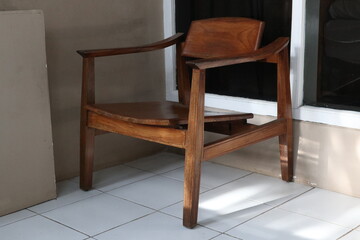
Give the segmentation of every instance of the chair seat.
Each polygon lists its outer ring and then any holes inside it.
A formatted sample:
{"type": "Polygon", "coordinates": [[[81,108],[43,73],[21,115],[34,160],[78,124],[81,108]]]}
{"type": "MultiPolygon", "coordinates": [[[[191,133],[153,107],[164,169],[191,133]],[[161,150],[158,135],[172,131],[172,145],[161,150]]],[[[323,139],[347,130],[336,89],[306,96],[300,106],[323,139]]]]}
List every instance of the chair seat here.
{"type": "MultiPolygon", "coordinates": [[[[125,103],[99,104],[88,105],[86,108],[91,111],[104,116],[111,118],[133,123],[149,125],[168,126],[184,125],[188,123],[188,114],[189,110],[187,106],[176,102],[165,101],[161,102],[147,102],[125,103]]],[[[252,118],[254,114],[244,113],[229,113],[210,111],[205,111],[205,122],[217,122],[232,121],[252,118]]]]}

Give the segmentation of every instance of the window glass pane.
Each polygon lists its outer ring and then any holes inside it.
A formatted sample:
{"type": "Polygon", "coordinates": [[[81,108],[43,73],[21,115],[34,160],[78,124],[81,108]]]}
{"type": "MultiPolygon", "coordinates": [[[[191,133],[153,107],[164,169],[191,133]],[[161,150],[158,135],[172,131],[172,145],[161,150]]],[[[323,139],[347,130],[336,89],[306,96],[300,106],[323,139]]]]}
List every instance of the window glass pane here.
{"type": "MultiPolygon", "coordinates": [[[[263,46],[282,36],[290,36],[291,28],[291,0],[196,0],[176,0],[176,32],[187,32],[190,25],[191,21],[200,19],[218,17],[247,17],[261,20],[265,22],[265,29],[262,41],[263,46]]],[[[276,100],[276,67],[274,64],[258,63],[247,63],[239,65],[207,70],[206,92],[224,95],[235,96],[268,100],[276,100]]]]}
{"type": "Polygon", "coordinates": [[[305,73],[304,100],[305,104],[342,109],[360,110],[360,6],[360,0],[307,0],[306,13],[306,38],[305,61],[305,73]],[[316,58],[318,60],[313,65],[312,63],[316,58]]]}

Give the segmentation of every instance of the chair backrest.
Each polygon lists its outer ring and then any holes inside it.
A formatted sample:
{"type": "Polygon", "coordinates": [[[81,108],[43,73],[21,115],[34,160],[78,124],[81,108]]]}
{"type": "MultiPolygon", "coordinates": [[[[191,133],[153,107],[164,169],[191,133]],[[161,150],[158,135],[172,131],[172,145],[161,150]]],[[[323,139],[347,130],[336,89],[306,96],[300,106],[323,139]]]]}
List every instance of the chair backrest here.
{"type": "Polygon", "coordinates": [[[213,19],[198,20],[192,22],[187,36],[182,54],[181,56],[198,58],[221,57],[249,52],[253,51],[259,48],[264,27],[264,22],[252,19],[244,18],[211,18],[213,19]]]}

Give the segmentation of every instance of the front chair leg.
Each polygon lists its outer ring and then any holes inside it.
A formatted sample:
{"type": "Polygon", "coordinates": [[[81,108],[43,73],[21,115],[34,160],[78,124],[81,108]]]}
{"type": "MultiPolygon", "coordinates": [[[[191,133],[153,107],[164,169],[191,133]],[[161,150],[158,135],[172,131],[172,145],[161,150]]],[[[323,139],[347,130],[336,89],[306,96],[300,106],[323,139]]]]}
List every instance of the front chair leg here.
{"type": "Polygon", "coordinates": [[[196,226],[197,222],[199,195],[201,168],[201,162],[203,157],[204,141],[204,104],[205,82],[205,71],[201,70],[193,70],[190,105],[189,108],[189,118],[188,129],[186,135],[185,161],[184,178],[184,199],[183,220],[183,224],[185,227],[192,228],[196,226]]]}
{"type": "Polygon", "coordinates": [[[287,132],[284,134],[279,136],[279,141],[280,159],[281,169],[282,179],[285,181],[289,182],[293,180],[293,143],[292,124],[292,120],[288,118],[287,123],[287,132]]]}
{"type": "Polygon", "coordinates": [[[88,128],[85,124],[81,124],[80,141],[80,188],[86,191],[90,190],[92,187],[93,161],[94,159],[94,146],[95,130],[91,128],[88,128]]]}
{"type": "Polygon", "coordinates": [[[200,187],[201,163],[201,155],[198,153],[203,151],[195,152],[190,150],[186,150],[185,157],[184,183],[184,197],[183,220],[183,225],[188,228],[192,228],[196,226],[197,222],[198,210],[200,187]]]}

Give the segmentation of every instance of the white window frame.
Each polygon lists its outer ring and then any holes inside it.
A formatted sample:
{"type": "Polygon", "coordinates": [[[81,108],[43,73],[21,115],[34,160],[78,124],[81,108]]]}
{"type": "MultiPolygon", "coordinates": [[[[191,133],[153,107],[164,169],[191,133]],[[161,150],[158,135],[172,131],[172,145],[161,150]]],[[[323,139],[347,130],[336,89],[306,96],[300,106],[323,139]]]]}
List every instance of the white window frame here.
{"type": "MultiPolygon", "coordinates": [[[[327,124],[336,126],[360,129],[360,113],[355,111],[341,110],[303,105],[304,68],[305,30],[305,18],[306,0],[294,0],[292,7],[292,24],[290,58],[290,75],[293,111],[293,118],[299,120],[327,124]]],[[[277,107],[275,102],[237,97],[226,96],[206,93],[205,100],[205,105],[211,107],[243,112],[249,112],[260,115],[276,116],[277,107]]],[[[170,101],[178,101],[178,94],[175,83],[175,48],[169,48],[165,50],[165,66],[166,88],[166,99],[170,101]]],[[[164,16],[164,36],[169,37],[175,33],[175,0],[163,0],[164,16]]]]}

